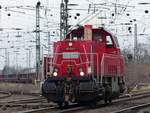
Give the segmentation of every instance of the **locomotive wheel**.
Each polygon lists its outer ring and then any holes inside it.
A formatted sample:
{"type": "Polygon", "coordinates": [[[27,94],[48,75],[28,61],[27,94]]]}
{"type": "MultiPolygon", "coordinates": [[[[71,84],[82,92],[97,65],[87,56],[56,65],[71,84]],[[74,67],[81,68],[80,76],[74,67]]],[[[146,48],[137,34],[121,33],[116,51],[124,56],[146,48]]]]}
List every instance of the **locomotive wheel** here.
{"type": "Polygon", "coordinates": [[[112,98],[110,96],[109,98],[105,97],[104,100],[105,104],[107,104],[109,103],[107,102],[112,103],[112,98]]]}
{"type": "Polygon", "coordinates": [[[105,104],[107,104],[108,100],[106,96],[104,99],[105,104]]]}
{"type": "Polygon", "coordinates": [[[68,106],[69,104],[70,103],[66,101],[64,102],[65,106],[68,106]]]}
{"type": "Polygon", "coordinates": [[[58,102],[60,103],[57,103],[60,109],[61,108],[62,108],[63,103],[62,102],[58,102]]]}
{"type": "Polygon", "coordinates": [[[106,103],[107,105],[109,101],[110,104],[112,101],[112,95],[111,86],[107,84],[105,87],[104,98],[105,105],[106,103]]]}
{"type": "Polygon", "coordinates": [[[97,103],[96,101],[92,101],[90,105],[92,108],[96,107],[97,103]]]}
{"type": "Polygon", "coordinates": [[[112,98],[110,96],[109,101],[109,103],[112,103],[112,98]]]}

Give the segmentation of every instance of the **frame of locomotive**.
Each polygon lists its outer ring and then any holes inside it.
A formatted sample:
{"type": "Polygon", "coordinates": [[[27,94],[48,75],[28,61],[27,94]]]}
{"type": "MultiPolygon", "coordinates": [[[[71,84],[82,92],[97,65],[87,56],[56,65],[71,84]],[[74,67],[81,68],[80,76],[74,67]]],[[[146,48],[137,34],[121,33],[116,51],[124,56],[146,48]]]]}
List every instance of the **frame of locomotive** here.
{"type": "MultiPolygon", "coordinates": [[[[109,35],[111,39],[114,46],[109,45],[107,48],[107,45],[103,45],[103,48],[101,52],[101,57],[100,59],[100,54],[96,48],[93,48],[93,42],[96,41],[92,39],[91,41],[87,40],[73,40],[69,38],[71,33],[67,35],[66,39],[62,40],[64,41],[59,41],[54,44],[54,54],[53,54],[49,56],[53,56],[52,58],[48,57],[44,57],[44,69],[43,73],[45,80],[45,81],[42,86],[42,94],[46,97],[48,101],[52,101],[58,103],[61,107],[64,102],[67,106],[69,102],[78,102],[76,103],[90,102],[94,105],[97,101],[104,100],[106,104],[108,102],[112,102],[112,99],[116,98],[125,90],[124,71],[124,59],[122,55],[120,54],[120,50],[118,47],[117,40],[113,35],[102,28],[98,28],[98,30],[101,30],[105,35],[105,44],[107,43],[106,40],[106,35],[109,35]],[[63,59],[63,57],[64,52],[70,52],[70,54],[77,54],[77,53],[77,51],[67,49],[66,47],[73,47],[77,48],[79,43],[82,43],[83,50],[78,51],[79,56],[77,55],[76,56],[77,58],[70,58],[67,56],[65,56],[69,58],[63,59]],[[73,63],[68,64],[63,66],[64,62],[74,62],[73,66],[78,68],[78,73],[73,74],[72,68],[71,66],[73,63]],[[88,43],[91,47],[89,52],[86,52],[86,47],[88,48],[85,43],[88,43]],[[79,58],[85,62],[76,63],[78,58],[79,58]],[[68,74],[63,74],[63,72],[60,72],[67,68],[67,70],[66,70],[68,74]],[[114,49],[114,51],[109,51],[109,49],[114,49]],[[60,48],[64,48],[62,52],[60,48]],[[57,59],[61,58],[61,60],[60,61],[57,59]],[[97,52],[93,52],[94,49],[97,52]],[[84,69],[80,69],[81,66],[84,69]],[[58,67],[62,69],[59,70],[58,67]],[[77,43],[76,45],[73,44],[77,43]],[[82,59],[85,58],[84,60],[82,59]]],[[[82,28],[80,29],[75,29],[78,30],[83,30],[82,28]]]]}

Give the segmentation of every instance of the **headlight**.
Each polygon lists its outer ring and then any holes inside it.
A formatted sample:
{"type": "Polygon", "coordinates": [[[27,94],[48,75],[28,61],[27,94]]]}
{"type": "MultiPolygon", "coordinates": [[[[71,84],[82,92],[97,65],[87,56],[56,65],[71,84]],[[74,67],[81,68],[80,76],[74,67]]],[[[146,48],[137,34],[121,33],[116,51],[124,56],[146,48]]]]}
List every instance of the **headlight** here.
{"type": "Polygon", "coordinates": [[[68,46],[69,45],[71,47],[73,45],[72,42],[69,42],[68,46]]]}
{"type": "Polygon", "coordinates": [[[56,76],[54,77],[58,76],[58,68],[55,67],[53,70],[53,76],[56,76]]]}
{"type": "Polygon", "coordinates": [[[53,76],[57,77],[56,76],[59,74],[57,72],[53,72],[53,76]]]}
{"type": "Polygon", "coordinates": [[[80,76],[84,76],[84,72],[80,72],[80,76]]]}

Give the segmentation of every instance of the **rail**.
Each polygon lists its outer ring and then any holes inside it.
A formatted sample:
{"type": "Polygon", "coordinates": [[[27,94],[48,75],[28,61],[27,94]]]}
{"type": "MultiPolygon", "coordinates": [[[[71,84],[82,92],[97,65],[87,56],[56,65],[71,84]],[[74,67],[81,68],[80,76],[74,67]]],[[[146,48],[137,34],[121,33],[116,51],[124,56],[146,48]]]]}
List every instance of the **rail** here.
{"type": "Polygon", "coordinates": [[[0,99],[3,99],[11,96],[13,94],[9,92],[0,91],[0,94],[3,94],[3,96],[0,96],[0,99]]]}
{"type": "MultiPolygon", "coordinates": [[[[88,106],[83,106],[76,104],[72,104],[72,105],[64,109],[58,109],[58,107],[56,106],[44,108],[36,109],[32,110],[28,110],[19,112],[17,113],[42,113],[40,112],[45,113],[49,113],[47,112],[54,113],[68,113],[84,110],[92,108],[88,106]]],[[[121,97],[121,99],[117,99],[112,103],[117,103],[127,101],[139,99],[143,98],[150,97],[150,92],[148,93],[147,91],[144,95],[144,93],[141,93],[141,96],[138,92],[138,94],[132,95],[132,97],[121,97]]],[[[150,104],[150,103],[145,104],[141,105],[128,108],[126,108],[126,110],[129,109],[136,109],[136,107],[141,108],[139,107],[145,106],[149,106],[150,104]]],[[[96,108],[107,106],[104,104],[100,104],[95,107],[96,108]]],[[[121,113],[123,112],[119,112],[122,110],[114,112],[111,113],[121,113]]]]}
{"type": "Polygon", "coordinates": [[[147,104],[142,104],[135,106],[130,107],[123,109],[122,109],[118,111],[110,112],[113,113],[123,113],[133,110],[138,110],[143,108],[150,107],[150,103],[145,103],[147,104]]]}

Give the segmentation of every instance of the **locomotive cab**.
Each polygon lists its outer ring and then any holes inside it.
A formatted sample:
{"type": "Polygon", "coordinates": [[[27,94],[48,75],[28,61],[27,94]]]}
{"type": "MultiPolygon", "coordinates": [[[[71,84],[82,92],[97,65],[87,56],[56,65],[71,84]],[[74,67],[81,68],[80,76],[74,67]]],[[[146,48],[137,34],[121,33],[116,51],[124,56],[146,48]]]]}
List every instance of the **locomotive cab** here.
{"type": "Polygon", "coordinates": [[[49,62],[48,70],[51,76],[45,77],[46,79],[42,86],[42,94],[50,101],[57,102],[60,106],[64,103],[73,102],[94,102],[104,99],[106,103],[108,99],[111,102],[113,95],[119,94],[123,91],[124,81],[124,68],[123,64],[124,62],[123,58],[120,54],[120,50],[118,45],[117,40],[112,34],[102,28],[93,29],[91,25],[86,25],[86,26],[78,28],[72,31],[68,34],[64,40],[54,43],[54,49],[53,58],[52,62],[49,62]]]}

